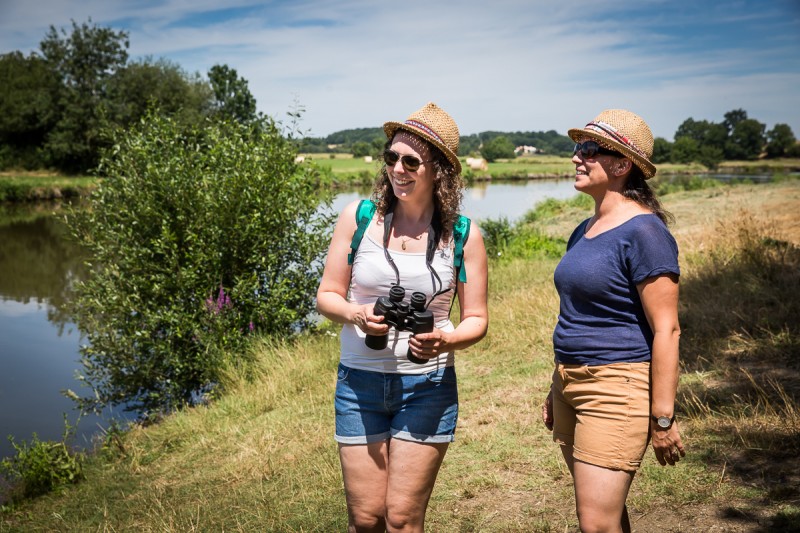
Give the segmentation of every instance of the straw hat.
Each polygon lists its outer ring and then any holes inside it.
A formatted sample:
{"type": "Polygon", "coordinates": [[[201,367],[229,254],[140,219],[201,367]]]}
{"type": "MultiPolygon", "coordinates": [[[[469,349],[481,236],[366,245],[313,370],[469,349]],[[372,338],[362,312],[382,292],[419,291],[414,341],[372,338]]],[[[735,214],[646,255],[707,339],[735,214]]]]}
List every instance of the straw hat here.
{"type": "Polygon", "coordinates": [[[642,170],[646,180],[656,174],[656,167],[650,160],[653,153],[654,138],[649,127],[641,117],[629,111],[621,109],[609,109],[603,111],[582,129],[575,128],[568,130],[568,136],[577,142],[582,138],[588,137],[604,147],[621,153],[642,170]]]}
{"type": "Polygon", "coordinates": [[[441,150],[450,162],[454,165],[457,174],[461,174],[461,164],[457,156],[459,143],[459,130],[453,118],[434,103],[430,102],[410,115],[405,122],[386,122],[383,127],[385,133],[388,139],[392,139],[399,128],[418,136],[428,141],[441,150]]]}

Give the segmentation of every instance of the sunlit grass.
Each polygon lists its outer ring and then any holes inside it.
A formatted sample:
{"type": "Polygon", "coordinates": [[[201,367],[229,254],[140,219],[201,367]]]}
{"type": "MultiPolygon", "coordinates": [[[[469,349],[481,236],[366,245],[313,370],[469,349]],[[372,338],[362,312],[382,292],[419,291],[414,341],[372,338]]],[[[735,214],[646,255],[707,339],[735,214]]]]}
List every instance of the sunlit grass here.
{"type": "MultiPolygon", "coordinates": [[[[673,530],[726,529],[789,531],[800,515],[798,504],[800,434],[798,400],[800,381],[798,240],[792,232],[800,206],[800,181],[669,194],[664,200],[678,220],[673,229],[681,249],[682,376],[678,399],[678,421],[689,455],[674,468],[659,467],[650,450],[632,487],[629,504],[636,531],[673,530]],[[749,204],[749,212],[729,207],[749,204]]],[[[256,364],[247,370],[233,367],[226,373],[224,394],[209,405],[177,413],[150,427],[134,429],[87,465],[85,482],[0,513],[0,531],[344,531],[346,514],[333,429],[333,393],[338,352],[338,327],[330,326],[288,343],[261,342],[254,347],[256,364]]],[[[540,418],[540,405],[548,389],[552,367],[552,332],[559,307],[551,276],[558,259],[543,255],[490,262],[490,334],[480,343],[456,356],[460,388],[460,423],[433,494],[427,522],[429,531],[576,531],[571,478],[540,418]]],[[[591,206],[579,202],[547,205],[524,221],[549,237],[566,239],[573,226],[591,213],[591,206]]]]}

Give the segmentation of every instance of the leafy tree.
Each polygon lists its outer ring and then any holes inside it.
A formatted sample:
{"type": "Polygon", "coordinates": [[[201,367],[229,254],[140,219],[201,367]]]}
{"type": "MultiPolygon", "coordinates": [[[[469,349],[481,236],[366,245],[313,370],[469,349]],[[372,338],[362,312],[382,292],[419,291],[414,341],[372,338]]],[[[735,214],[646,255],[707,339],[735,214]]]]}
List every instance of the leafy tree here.
{"type": "Polygon", "coordinates": [[[724,114],[724,119],[723,124],[726,128],[729,134],[733,132],[738,124],[742,121],[748,119],[747,112],[743,109],[735,109],[737,110],[732,110],[724,114]]]}
{"type": "Polygon", "coordinates": [[[485,143],[481,149],[481,153],[488,162],[496,161],[497,159],[504,158],[513,159],[516,155],[514,151],[515,146],[506,136],[499,136],[485,143]]]}
{"type": "Polygon", "coordinates": [[[786,124],[777,124],[766,134],[767,140],[766,151],[768,157],[773,158],[786,156],[787,152],[791,150],[796,143],[796,139],[790,126],[786,124]]]}
{"type": "Polygon", "coordinates": [[[701,145],[699,148],[699,152],[696,160],[711,170],[714,170],[718,167],[720,162],[724,159],[724,153],[722,149],[716,146],[710,145],[701,145]]]}
{"type": "Polygon", "coordinates": [[[354,157],[358,158],[366,156],[371,154],[372,150],[371,145],[363,141],[360,141],[353,143],[351,150],[354,157]]]}
{"type": "Polygon", "coordinates": [[[222,365],[245,363],[250,331],[281,337],[289,336],[310,324],[313,300],[322,267],[321,259],[329,238],[330,216],[319,214],[319,175],[312,165],[296,165],[294,148],[271,121],[250,125],[210,120],[199,126],[188,126],[163,115],[150,115],[127,132],[117,132],[113,147],[102,157],[101,168],[106,176],[92,196],[90,207],[70,214],[74,236],[90,250],[93,268],[87,280],[78,286],[73,317],[90,342],[81,349],[86,382],[95,389],[95,398],[81,400],[84,407],[123,403],[127,409],[158,411],[183,406],[218,382],[222,365]]]}
{"type": "Polygon", "coordinates": [[[725,157],[730,160],[735,159],[753,160],[758,158],[764,146],[765,139],[764,138],[765,125],[754,119],[743,119],[736,124],[725,147],[725,157]]]}
{"type": "Polygon", "coordinates": [[[700,152],[700,148],[698,142],[694,139],[688,136],[683,136],[676,139],[672,146],[671,155],[671,161],[678,163],[689,163],[697,160],[700,152]]]}
{"type": "Polygon", "coordinates": [[[58,79],[41,58],[33,54],[27,57],[17,51],[8,54],[0,55],[0,147],[0,169],[15,166],[31,169],[45,166],[46,162],[39,150],[58,117],[56,103],[59,87],[58,79]]]}
{"type": "Polygon", "coordinates": [[[236,70],[225,65],[214,65],[208,73],[214,96],[214,106],[218,114],[225,118],[235,120],[243,124],[251,123],[257,120],[256,101],[249,90],[247,80],[239,77],[236,70]]]}
{"type": "Polygon", "coordinates": [[[705,146],[717,148],[723,150],[728,137],[728,132],[724,124],[718,124],[704,120],[700,121],[694,121],[691,117],[681,124],[675,134],[676,140],[682,137],[689,137],[697,141],[699,146],[705,146]]]}
{"type": "Polygon", "coordinates": [[[163,59],[156,60],[146,58],[139,61],[133,62],[118,70],[108,81],[108,93],[109,119],[117,126],[125,128],[139,121],[150,107],[157,107],[161,113],[165,113],[187,123],[197,123],[210,113],[212,96],[210,84],[197,75],[189,76],[178,65],[163,59]]]}
{"type": "Polygon", "coordinates": [[[656,164],[671,162],[672,143],[661,137],[656,137],[654,140],[652,161],[656,164]]]}
{"type": "Polygon", "coordinates": [[[88,23],[78,24],[72,21],[72,31],[69,35],[63,28],[60,33],[52,25],[40,45],[41,52],[50,69],[56,74],[62,86],[58,103],[60,115],[46,142],[46,147],[57,167],[69,171],[85,171],[96,166],[99,156],[99,149],[104,144],[101,133],[107,125],[105,113],[107,105],[107,81],[127,63],[128,34],[123,31],[118,32],[91,24],[91,18],[88,23]]]}

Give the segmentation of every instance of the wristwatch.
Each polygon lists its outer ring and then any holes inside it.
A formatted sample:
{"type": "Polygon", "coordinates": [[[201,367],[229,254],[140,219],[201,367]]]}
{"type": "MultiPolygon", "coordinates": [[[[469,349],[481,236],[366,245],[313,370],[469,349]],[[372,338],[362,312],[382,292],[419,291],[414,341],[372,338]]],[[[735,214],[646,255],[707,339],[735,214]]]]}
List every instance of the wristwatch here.
{"type": "Polygon", "coordinates": [[[651,416],[651,419],[655,422],[659,429],[669,429],[672,425],[675,420],[675,416],[673,414],[672,418],[665,416],[651,416]]]}

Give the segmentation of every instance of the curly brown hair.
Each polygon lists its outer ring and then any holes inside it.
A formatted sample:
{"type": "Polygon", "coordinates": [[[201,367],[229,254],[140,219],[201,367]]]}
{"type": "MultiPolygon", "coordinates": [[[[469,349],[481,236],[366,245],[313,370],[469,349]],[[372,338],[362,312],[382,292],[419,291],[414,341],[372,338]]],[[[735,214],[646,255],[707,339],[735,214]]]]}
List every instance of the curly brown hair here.
{"type": "MultiPolygon", "coordinates": [[[[433,160],[434,178],[433,182],[434,194],[434,218],[438,220],[441,228],[440,245],[450,242],[454,225],[460,212],[465,185],[462,177],[441,150],[423,138],[415,136],[429,147],[433,160]]],[[[378,214],[383,217],[396,200],[386,168],[384,163],[379,173],[373,190],[372,197],[376,204],[378,214]]],[[[392,138],[385,143],[385,149],[391,148],[392,138]]]]}

